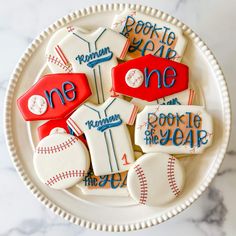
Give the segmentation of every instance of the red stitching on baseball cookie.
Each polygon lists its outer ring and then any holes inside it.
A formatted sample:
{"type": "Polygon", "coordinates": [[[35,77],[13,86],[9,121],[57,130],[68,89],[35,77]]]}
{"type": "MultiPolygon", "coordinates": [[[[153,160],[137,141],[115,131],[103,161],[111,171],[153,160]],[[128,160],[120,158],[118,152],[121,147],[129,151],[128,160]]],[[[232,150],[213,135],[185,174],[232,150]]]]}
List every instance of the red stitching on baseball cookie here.
{"type": "Polygon", "coordinates": [[[174,195],[177,196],[179,195],[180,191],[178,187],[176,182],[174,170],[175,164],[175,159],[172,155],[168,160],[167,169],[167,174],[169,185],[174,195]]]}
{"type": "Polygon", "coordinates": [[[139,180],[140,186],[140,194],[139,203],[145,205],[145,204],[147,200],[148,190],[147,181],[142,168],[139,164],[134,167],[134,168],[139,180]]]}
{"type": "Polygon", "coordinates": [[[66,179],[74,177],[84,177],[86,174],[85,170],[71,170],[67,171],[59,173],[56,175],[52,177],[44,183],[47,184],[45,185],[51,186],[58,182],[63,180],[66,179]]]}
{"type": "Polygon", "coordinates": [[[38,147],[36,150],[37,153],[40,154],[52,154],[58,152],[59,152],[68,148],[74,144],[79,139],[76,137],[72,137],[70,138],[66,141],[60,144],[54,146],[46,147],[38,147]]]}
{"type": "Polygon", "coordinates": [[[71,66],[66,65],[58,58],[50,54],[47,58],[48,60],[48,62],[50,62],[56,65],[57,65],[66,72],[71,73],[73,69],[72,68],[71,66]]]}

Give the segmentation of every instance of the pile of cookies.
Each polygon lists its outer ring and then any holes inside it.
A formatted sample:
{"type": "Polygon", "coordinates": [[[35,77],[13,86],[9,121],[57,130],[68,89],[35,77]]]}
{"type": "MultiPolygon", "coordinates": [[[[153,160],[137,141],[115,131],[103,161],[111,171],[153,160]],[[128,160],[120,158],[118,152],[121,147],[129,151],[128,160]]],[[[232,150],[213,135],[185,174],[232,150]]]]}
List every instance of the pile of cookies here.
{"type": "Polygon", "coordinates": [[[202,106],[193,105],[195,93],[194,89],[189,86],[189,67],[181,63],[187,43],[186,39],[179,28],[171,24],[143,14],[133,10],[128,9],[115,17],[111,28],[100,27],[94,30],[84,29],[74,25],[70,25],[55,32],[50,38],[45,51],[45,65],[51,73],[42,75],[40,79],[17,100],[18,107],[24,119],[29,122],[46,121],[37,128],[39,140],[34,152],[33,161],[35,170],[40,181],[49,187],[59,190],[71,188],[76,185],[80,188],[83,194],[120,197],[129,196],[136,202],[148,206],[161,206],[175,199],[182,191],[184,187],[185,177],[184,168],[175,154],[182,154],[180,158],[186,158],[190,155],[202,153],[212,142],[213,130],[211,117],[202,106]]]}

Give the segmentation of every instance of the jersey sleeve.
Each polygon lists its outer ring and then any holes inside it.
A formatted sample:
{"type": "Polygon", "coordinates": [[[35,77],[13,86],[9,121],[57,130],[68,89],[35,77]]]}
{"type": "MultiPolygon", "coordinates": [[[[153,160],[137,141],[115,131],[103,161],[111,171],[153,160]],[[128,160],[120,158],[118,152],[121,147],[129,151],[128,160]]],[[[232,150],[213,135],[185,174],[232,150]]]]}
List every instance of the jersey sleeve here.
{"type": "Polygon", "coordinates": [[[61,29],[53,34],[53,35],[50,39],[46,48],[45,55],[48,67],[50,68],[53,73],[68,73],[72,72],[72,68],[69,64],[68,61],[59,45],[60,41],[67,37],[67,36],[71,34],[68,28],[65,27],[61,29]]]}
{"type": "Polygon", "coordinates": [[[118,111],[119,111],[121,118],[125,123],[129,125],[133,125],[137,114],[138,112],[138,106],[135,105],[122,99],[117,98],[116,101],[117,112],[118,111]]]}
{"type": "Polygon", "coordinates": [[[84,107],[85,106],[82,106],[80,107],[68,118],[66,122],[71,129],[72,129],[74,133],[78,136],[82,135],[84,133],[83,128],[83,124],[84,120],[83,118],[85,114],[84,107]]]}
{"type": "Polygon", "coordinates": [[[124,59],[128,50],[130,43],[129,39],[119,33],[109,29],[109,33],[111,37],[110,38],[111,42],[111,46],[112,50],[116,57],[122,60],[124,59]]]}

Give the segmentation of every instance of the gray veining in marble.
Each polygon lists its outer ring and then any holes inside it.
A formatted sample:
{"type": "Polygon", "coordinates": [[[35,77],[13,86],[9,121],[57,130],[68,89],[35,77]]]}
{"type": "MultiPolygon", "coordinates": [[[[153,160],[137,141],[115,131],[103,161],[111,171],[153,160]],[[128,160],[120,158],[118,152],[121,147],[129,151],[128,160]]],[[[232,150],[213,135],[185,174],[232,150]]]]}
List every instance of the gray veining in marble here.
{"type": "MultiPolygon", "coordinates": [[[[173,235],[210,236],[236,236],[236,206],[235,202],[236,196],[236,134],[235,130],[236,124],[235,116],[233,116],[231,140],[226,157],[214,181],[204,194],[189,208],[179,215],[165,223],[142,231],[129,233],[129,235],[140,235],[144,234],[153,235],[173,235]]],[[[21,181],[11,162],[6,148],[2,121],[0,127],[0,188],[0,236],[17,236],[32,235],[36,236],[47,235],[104,235],[105,233],[92,231],[70,224],[47,209],[34,197],[21,181]]],[[[23,0],[19,1],[13,0],[0,0],[0,107],[3,108],[3,100],[10,75],[21,55],[29,44],[43,29],[62,16],[73,10],[100,3],[113,2],[101,0],[92,1],[54,0],[49,1],[43,0],[23,0]]],[[[236,106],[236,81],[235,77],[236,71],[235,61],[236,49],[235,43],[236,33],[235,29],[236,13],[236,0],[224,0],[160,0],[150,1],[130,1],[160,9],[180,19],[196,31],[214,52],[223,69],[229,86],[233,110],[236,106]]],[[[0,117],[3,121],[3,113],[1,109],[0,117]]]]}

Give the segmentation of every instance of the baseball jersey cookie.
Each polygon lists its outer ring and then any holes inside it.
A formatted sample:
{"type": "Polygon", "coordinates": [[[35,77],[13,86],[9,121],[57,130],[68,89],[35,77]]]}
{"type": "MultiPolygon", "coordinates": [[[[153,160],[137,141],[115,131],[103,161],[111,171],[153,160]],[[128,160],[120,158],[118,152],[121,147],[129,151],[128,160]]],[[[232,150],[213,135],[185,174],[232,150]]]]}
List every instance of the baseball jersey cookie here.
{"type": "Polygon", "coordinates": [[[129,169],[127,179],[127,187],[131,197],[137,202],[144,205],[151,206],[160,206],[168,203],[174,200],[181,192],[184,186],[185,178],[185,174],[183,169],[179,161],[174,157],[166,153],[152,153],[148,154],[145,154],[136,161],[133,166],[129,169]]]}
{"type": "Polygon", "coordinates": [[[55,68],[55,72],[58,73],[72,73],[73,69],[69,60],[71,58],[67,58],[58,44],[62,39],[69,35],[75,30],[79,30],[82,32],[86,33],[88,32],[86,29],[80,28],[76,26],[71,25],[66,27],[65,27],[55,32],[50,39],[47,46],[46,55],[47,64],[52,66],[55,68]]]}
{"type": "Polygon", "coordinates": [[[135,10],[127,9],[125,11],[115,17],[112,24],[112,29],[120,33],[130,39],[131,44],[127,55],[126,59],[132,59],[151,54],[161,57],[178,61],[181,61],[187,44],[187,40],[184,36],[181,28],[153,17],[149,15],[143,14],[135,10]]]}
{"type": "Polygon", "coordinates": [[[126,185],[127,186],[126,182],[127,178],[127,171],[121,173],[111,174],[112,175],[95,176],[91,170],[83,179],[78,185],[78,186],[85,195],[89,195],[110,196],[121,196],[119,197],[127,196],[129,195],[127,189],[126,185]]]}
{"type": "Polygon", "coordinates": [[[126,62],[118,65],[112,69],[113,85],[113,90],[118,93],[150,102],[169,95],[180,92],[188,88],[189,77],[189,73],[188,66],[184,65],[184,64],[161,58],[149,54],[149,55],[132,60],[126,62]]]}
{"type": "Polygon", "coordinates": [[[17,100],[17,105],[23,116],[26,121],[40,120],[55,119],[60,119],[64,117],[69,114],[90,96],[91,92],[86,75],[85,74],[77,73],[70,74],[51,74],[43,76],[40,80],[33,85],[28,91],[17,100]]]}
{"type": "MultiPolygon", "coordinates": [[[[128,49],[129,44],[129,40],[125,37],[114,31],[107,28],[101,27],[97,29],[88,33],[82,31],[77,28],[71,31],[69,35],[56,44],[57,46],[63,54],[66,59],[68,59],[73,69],[73,71],[85,73],[87,75],[92,92],[92,96],[88,100],[96,104],[100,104],[104,102],[110,96],[110,92],[112,85],[111,73],[110,72],[111,68],[117,65],[117,58],[122,59],[124,58],[128,49]]],[[[55,74],[59,70],[57,65],[52,63],[48,63],[48,65],[55,74]]],[[[51,45],[49,45],[46,51],[46,55],[51,49],[51,45]]]]}
{"type": "Polygon", "coordinates": [[[62,133],[54,133],[56,134],[51,134],[40,141],[36,147],[33,159],[34,167],[37,174],[41,182],[52,188],[57,189],[66,189],[74,185],[83,179],[83,178],[87,173],[90,163],[89,154],[87,149],[83,143],[76,137],[68,134],[62,133]]]}
{"type": "MultiPolygon", "coordinates": [[[[66,122],[67,118],[62,118],[64,119],[51,120],[46,122],[37,128],[38,136],[40,140],[49,135],[52,131],[55,133],[60,132],[60,130],[64,130],[64,132],[73,135],[75,135],[71,128],[70,128],[66,122]]],[[[79,138],[85,145],[86,143],[86,141],[83,135],[80,135],[79,138]]]]}
{"type": "Polygon", "coordinates": [[[204,149],[211,145],[213,134],[213,123],[210,115],[206,112],[204,108],[200,106],[174,105],[173,106],[163,105],[151,105],[145,107],[143,111],[138,114],[135,126],[135,144],[140,146],[145,153],[154,152],[165,152],[173,154],[183,154],[187,153],[194,154],[202,153],[204,149]]]}
{"type": "Polygon", "coordinates": [[[67,122],[70,127],[78,136],[84,133],[86,137],[87,142],[90,152],[93,169],[95,176],[106,175],[126,171],[134,161],[134,155],[129,133],[126,124],[131,125],[134,123],[138,108],[134,105],[122,99],[110,97],[102,105],[95,105],[91,103],[86,103],[79,107],[70,117],[67,122]]]}
{"type": "Polygon", "coordinates": [[[172,94],[174,95],[167,96],[151,102],[147,102],[147,101],[136,98],[131,99],[131,102],[139,107],[139,110],[143,110],[146,105],[192,105],[194,100],[195,95],[195,91],[192,89],[187,89],[183,91],[178,93],[172,94]]]}

